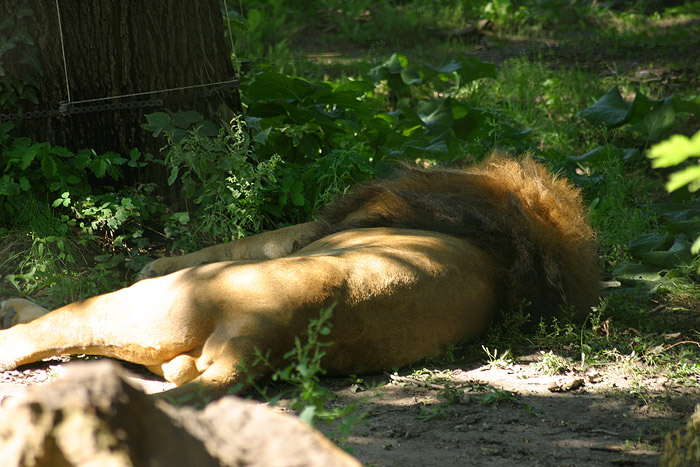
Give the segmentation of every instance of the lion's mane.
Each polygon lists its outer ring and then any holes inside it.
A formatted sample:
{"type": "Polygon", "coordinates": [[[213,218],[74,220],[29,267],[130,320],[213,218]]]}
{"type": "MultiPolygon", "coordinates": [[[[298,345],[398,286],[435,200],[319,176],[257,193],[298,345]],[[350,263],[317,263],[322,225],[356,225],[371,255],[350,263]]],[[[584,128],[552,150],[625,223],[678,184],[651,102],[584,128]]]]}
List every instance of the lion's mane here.
{"type": "Polygon", "coordinates": [[[536,323],[540,317],[559,316],[564,309],[573,310],[578,317],[587,315],[599,296],[598,260],[593,236],[579,190],[563,179],[553,175],[541,165],[528,158],[520,162],[504,157],[494,157],[480,165],[462,170],[405,168],[399,177],[358,186],[354,191],[342,197],[321,213],[330,232],[366,227],[390,227],[418,229],[443,233],[466,239],[490,255],[502,271],[498,296],[503,313],[515,311],[524,303],[531,304],[526,310],[536,323]]]}

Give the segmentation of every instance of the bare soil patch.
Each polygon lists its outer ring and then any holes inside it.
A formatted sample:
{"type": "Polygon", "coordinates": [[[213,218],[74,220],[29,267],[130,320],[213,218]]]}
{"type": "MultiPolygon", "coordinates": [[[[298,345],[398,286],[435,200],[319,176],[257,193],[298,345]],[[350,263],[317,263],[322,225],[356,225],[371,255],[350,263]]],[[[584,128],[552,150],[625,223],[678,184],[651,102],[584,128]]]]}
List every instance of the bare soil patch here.
{"type": "MultiPolygon", "coordinates": [[[[658,465],[665,433],[680,426],[692,412],[700,397],[700,387],[679,385],[664,377],[655,376],[640,380],[613,367],[555,376],[542,375],[535,365],[538,356],[534,354],[506,367],[470,366],[452,366],[439,369],[369,376],[361,380],[327,379],[323,382],[333,390],[329,406],[355,404],[364,415],[345,440],[335,439],[363,463],[370,466],[551,466],[658,465]]],[[[61,375],[66,358],[49,360],[0,374],[0,398],[21,394],[27,385],[48,384],[61,375]]],[[[159,392],[173,386],[155,377],[143,373],[134,375],[134,380],[148,392],[159,392]]],[[[334,426],[318,426],[331,437],[335,430],[334,426]]],[[[286,411],[283,399],[278,410],[286,411]]]]}

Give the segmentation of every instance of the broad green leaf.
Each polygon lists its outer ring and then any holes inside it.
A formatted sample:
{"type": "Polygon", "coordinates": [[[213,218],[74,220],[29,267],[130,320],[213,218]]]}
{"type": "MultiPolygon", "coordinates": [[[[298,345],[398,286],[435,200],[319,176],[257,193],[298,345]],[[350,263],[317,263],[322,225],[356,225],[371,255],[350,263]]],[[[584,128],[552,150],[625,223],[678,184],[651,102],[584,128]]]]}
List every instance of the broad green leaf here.
{"type": "Polygon", "coordinates": [[[291,194],[291,198],[292,202],[295,206],[304,206],[305,204],[304,191],[303,193],[304,184],[300,181],[296,181],[293,186],[291,194]]]}
{"type": "Polygon", "coordinates": [[[74,158],[73,163],[77,169],[82,169],[87,168],[92,158],[90,154],[83,152],[79,154],[74,158]]]}
{"type": "Polygon", "coordinates": [[[577,116],[584,118],[594,125],[599,126],[605,126],[609,128],[614,128],[622,125],[628,122],[631,117],[631,105],[624,101],[620,94],[618,86],[614,85],[607,93],[591,106],[578,112],[577,116]]]}
{"type": "Polygon", "coordinates": [[[203,120],[203,116],[199,113],[191,110],[187,111],[176,112],[172,117],[172,124],[177,127],[183,129],[188,129],[195,123],[199,122],[203,120]]]}
{"type": "Polygon", "coordinates": [[[394,53],[386,62],[378,67],[376,68],[385,68],[389,72],[393,74],[397,74],[401,72],[404,68],[407,63],[407,59],[403,56],[396,53],[394,53]]]}
{"type": "Polygon", "coordinates": [[[49,152],[59,157],[68,158],[73,157],[74,153],[67,149],[67,148],[59,146],[51,146],[49,152]]]}
{"type": "Polygon", "coordinates": [[[484,78],[495,78],[497,74],[497,68],[494,64],[481,61],[479,58],[463,56],[458,59],[461,66],[457,71],[463,81],[462,84],[484,78]]]}
{"type": "Polygon", "coordinates": [[[55,157],[51,155],[47,155],[42,158],[41,165],[42,171],[47,178],[52,178],[56,176],[57,170],[57,161],[55,157]]]}
{"type": "Polygon", "coordinates": [[[14,121],[10,120],[0,124],[0,137],[4,136],[15,128],[15,124],[14,121]]]}
{"type": "Polygon", "coordinates": [[[686,235],[681,234],[676,236],[673,244],[667,251],[652,251],[639,255],[645,263],[658,266],[667,269],[683,266],[689,264],[693,258],[690,252],[690,243],[686,235]]]}
{"type": "Polygon", "coordinates": [[[96,177],[101,178],[105,177],[108,166],[107,163],[104,159],[95,159],[91,164],[91,168],[96,177]]]}
{"type": "Polygon", "coordinates": [[[674,191],[686,185],[689,185],[688,189],[691,191],[697,191],[700,187],[700,166],[695,165],[693,166],[687,167],[671,174],[667,183],[666,184],[666,188],[669,192],[674,191]]]}
{"type": "Polygon", "coordinates": [[[16,195],[19,191],[20,188],[19,185],[10,179],[9,176],[5,175],[0,180],[0,195],[11,196],[16,195]]]}
{"type": "Polygon", "coordinates": [[[167,180],[168,185],[173,185],[173,184],[176,180],[178,176],[179,171],[179,167],[173,167],[167,180]]]}
{"type": "Polygon", "coordinates": [[[156,113],[147,114],[146,117],[147,123],[141,126],[145,129],[152,132],[154,137],[159,136],[161,132],[171,130],[175,128],[172,124],[171,120],[169,115],[163,112],[154,112],[156,113]]]}
{"type": "MultiPolygon", "coordinates": [[[[350,108],[353,109],[360,109],[367,106],[366,104],[359,100],[356,92],[334,92],[319,97],[313,96],[312,98],[314,103],[327,105],[330,106],[338,106],[342,109],[350,108]]],[[[367,111],[371,110],[368,107],[367,111]]]]}
{"type": "Polygon", "coordinates": [[[663,246],[670,239],[670,235],[667,231],[666,233],[648,233],[640,235],[634,240],[629,243],[629,249],[631,254],[638,257],[645,253],[656,250],[660,250],[663,246]]]}
{"type": "Polygon", "coordinates": [[[301,138],[296,146],[299,151],[303,154],[309,157],[314,158],[319,156],[319,146],[317,141],[315,137],[309,133],[305,133],[301,138]]]}
{"type": "Polygon", "coordinates": [[[315,415],[316,409],[315,407],[310,405],[311,406],[306,406],[302,411],[299,416],[300,420],[310,426],[313,426],[313,422],[315,415]]]}
{"type": "Polygon", "coordinates": [[[654,100],[649,98],[640,92],[637,91],[633,100],[629,108],[629,115],[626,123],[632,124],[636,124],[643,120],[654,107],[664,102],[664,100],[654,100]]]}
{"type": "Polygon", "coordinates": [[[248,31],[253,32],[257,31],[260,27],[263,22],[263,15],[259,9],[255,8],[248,12],[246,20],[248,31]]]}
{"type": "Polygon", "coordinates": [[[612,276],[621,280],[644,281],[658,281],[662,279],[659,268],[657,266],[627,262],[622,262],[612,271],[612,276]]]}
{"type": "Polygon", "coordinates": [[[36,152],[34,151],[26,151],[22,156],[22,162],[20,165],[20,169],[24,171],[25,170],[29,167],[35,158],[36,156],[36,152]]]}
{"type": "Polygon", "coordinates": [[[400,74],[402,81],[407,85],[412,85],[419,84],[423,81],[421,75],[419,71],[413,68],[407,68],[409,69],[402,70],[400,74]]]}
{"type": "Polygon", "coordinates": [[[454,59],[451,59],[446,62],[436,67],[429,66],[427,67],[431,69],[438,73],[451,73],[460,70],[464,66],[461,62],[454,59]]]}
{"type": "Polygon", "coordinates": [[[195,126],[199,135],[209,137],[214,137],[218,136],[221,127],[215,123],[211,121],[207,120],[203,120],[203,121],[195,126]]]}
{"type": "Polygon", "coordinates": [[[655,145],[649,150],[648,157],[653,160],[651,162],[653,168],[659,168],[676,166],[690,157],[700,157],[700,131],[691,138],[681,135],[673,135],[670,138],[655,145]]]}
{"type": "Polygon", "coordinates": [[[599,162],[608,159],[610,147],[606,146],[601,146],[590,151],[580,156],[574,156],[569,159],[575,162],[586,162],[584,163],[599,162]]]}
{"type": "Polygon", "coordinates": [[[421,120],[426,126],[432,134],[440,134],[453,127],[454,120],[452,112],[451,98],[440,100],[424,100],[419,102],[417,108],[417,113],[421,120]]]}
{"type": "Polygon", "coordinates": [[[257,143],[264,144],[266,143],[270,133],[272,131],[272,127],[269,127],[256,133],[253,137],[253,141],[257,143]]]}
{"type": "Polygon", "coordinates": [[[248,118],[253,117],[262,118],[277,117],[286,115],[285,107],[277,103],[251,102],[248,107],[246,114],[248,118]]]}
{"type": "Polygon", "coordinates": [[[271,72],[263,72],[256,75],[254,80],[249,86],[247,90],[247,94],[250,99],[262,101],[279,100],[293,100],[300,101],[306,96],[312,93],[318,86],[303,80],[296,78],[291,78],[279,73],[271,72]]]}
{"type": "Polygon", "coordinates": [[[676,118],[676,113],[671,101],[667,99],[660,105],[655,107],[650,111],[644,115],[638,127],[645,136],[647,140],[652,141],[657,140],[672,127],[676,118]]]}
{"type": "Polygon", "coordinates": [[[700,237],[698,237],[694,242],[691,247],[691,253],[695,255],[700,254],[700,237]]]}
{"type": "Polygon", "coordinates": [[[677,96],[673,96],[672,100],[675,111],[679,113],[688,113],[692,114],[696,116],[696,118],[700,119],[700,97],[696,97],[692,100],[688,100],[681,98],[677,96]]]}
{"type": "Polygon", "coordinates": [[[348,81],[337,86],[334,90],[335,93],[342,93],[349,92],[354,93],[358,95],[362,95],[375,89],[375,85],[367,81],[361,80],[355,81],[348,81]]]}
{"type": "Polygon", "coordinates": [[[179,224],[184,225],[188,224],[190,220],[190,217],[188,212],[176,212],[172,214],[172,218],[176,220],[179,224]]]}
{"type": "Polygon", "coordinates": [[[390,88],[394,90],[398,90],[405,86],[400,75],[407,66],[408,61],[405,57],[394,53],[387,61],[371,69],[368,74],[370,78],[376,81],[386,79],[390,88]]]}

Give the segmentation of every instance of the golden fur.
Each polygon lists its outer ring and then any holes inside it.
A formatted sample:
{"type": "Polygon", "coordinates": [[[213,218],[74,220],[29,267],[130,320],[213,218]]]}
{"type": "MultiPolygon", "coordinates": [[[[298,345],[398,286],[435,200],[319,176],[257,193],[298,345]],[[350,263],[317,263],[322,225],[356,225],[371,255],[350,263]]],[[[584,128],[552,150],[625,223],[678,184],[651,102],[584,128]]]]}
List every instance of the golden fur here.
{"type": "MultiPolygon", "coordinates": [[[[408,169],[397,179],[364,184],[326,209],[320,221],[297,225],[201,250],[190,255],[156,260],[141,271],[145,279],[126,289],[85,300],[49,312],[25,300],[4,301],[0,318],[10,328],[0,332],[0,371],[59,353],[82,353],[110,356],[144,365],[180,386],[175,392],[190,391],[194,382],[219,393],[246,378],[237,365],[242,361],[251,362],[256,349],[270,353],[272,363],[277,365],[321,308],[335,305],[329,347],[322,363],[330,373],[357,373],[377,371],[414,362],[461,341],[478,337],[501,312],[511,312],[528,302],[527,312],[536,318],[556,315],[566,308],[583,317],[598,298],[597,255],[578,189],[529,159],[519,162],[499,156],[473,168],[461,170],[430,170],[408,169]]],[[[267,369],[253,368],[252,372],[259,375],[267,369]]]]}

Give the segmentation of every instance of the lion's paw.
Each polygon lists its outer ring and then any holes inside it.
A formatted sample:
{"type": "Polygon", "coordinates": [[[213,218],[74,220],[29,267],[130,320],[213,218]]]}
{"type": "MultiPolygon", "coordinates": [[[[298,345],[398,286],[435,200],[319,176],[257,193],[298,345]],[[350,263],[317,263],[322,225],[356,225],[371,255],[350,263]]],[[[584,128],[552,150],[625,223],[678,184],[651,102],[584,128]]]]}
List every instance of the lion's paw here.
{"type": "Polygon", "coordinates": [[[15,298],[5,300],[0,303],[0,328],[7,329],[17,324],[27,323],[44,315],[50,311],[28,300],[24,299],[15,298]]]}

